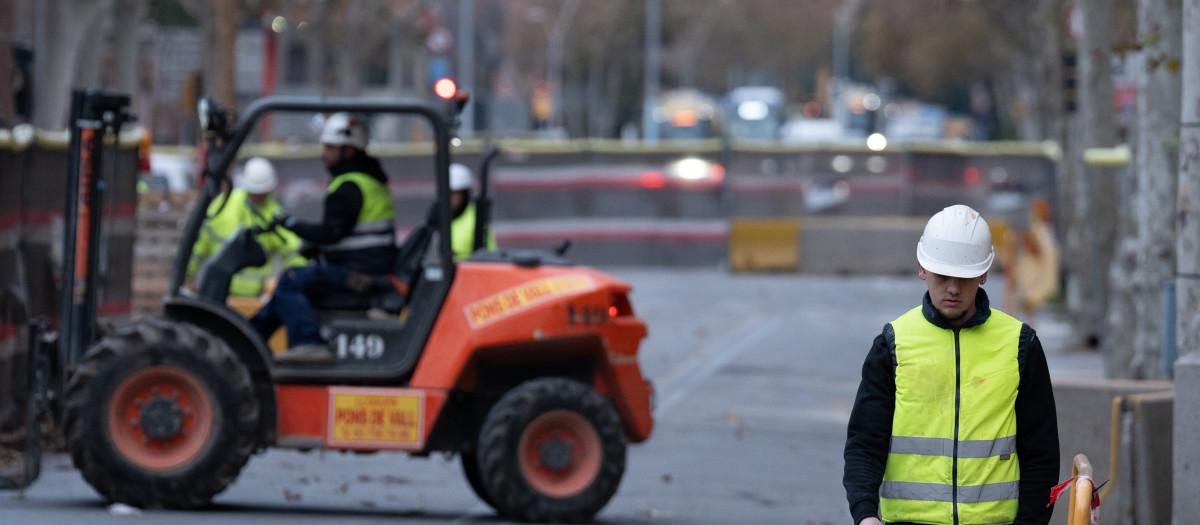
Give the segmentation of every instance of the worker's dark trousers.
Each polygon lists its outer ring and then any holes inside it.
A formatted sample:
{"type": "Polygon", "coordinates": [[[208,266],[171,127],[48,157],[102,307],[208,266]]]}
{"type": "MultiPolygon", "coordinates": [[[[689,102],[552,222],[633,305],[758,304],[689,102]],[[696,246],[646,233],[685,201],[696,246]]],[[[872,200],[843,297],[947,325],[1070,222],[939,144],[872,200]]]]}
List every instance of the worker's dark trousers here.
{"type": "Polygon", "coordinates": [[[310,344],[324,344],[325,342],[320,333],[318,319],[310,301],[323,297],[329,294],[349,291],[346,285],[348,269],[342,266],[322,265],[312,265],[292,268],[284,272],[279,281],[271,300],[249,321],[265,342],[281,325],[286,327],[289,347],[310,344]]]}

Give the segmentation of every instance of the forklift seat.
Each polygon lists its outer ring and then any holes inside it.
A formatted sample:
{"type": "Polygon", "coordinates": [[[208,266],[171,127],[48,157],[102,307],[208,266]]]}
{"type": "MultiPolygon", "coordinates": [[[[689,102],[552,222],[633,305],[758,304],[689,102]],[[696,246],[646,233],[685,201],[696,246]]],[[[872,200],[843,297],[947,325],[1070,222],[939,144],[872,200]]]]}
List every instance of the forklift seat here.
{"type": "Polygon", "coordinates": [[[380,309],[389,313],[398,313],[406,306],[411,287],[415,285],[415,278],[420,272],[421,263],[433,233],[433,229],[427,225],[420,225],[399,248],[393,264],[393,270],[391,274],[370,277],[371,281],[367,287],[369,291],[361,293],[351,292],[340,292],[327,295],[313,302],[314,309],[322,310],[340,310],[363,311],[373,309],[380,309]]]}
{"type": "Polygon", "coordinates": [[[371,291],[363,293],[347,292],[332,293],[313,301],[313,306],[318,310],[340,310],[363,311],[373,309],[379,309],[389,313],[398,314],[407,303],[407,295],[402,293],[392,283],[393,276],[388,275],[374,277],[375,284],[371,286],[371,291]]]}

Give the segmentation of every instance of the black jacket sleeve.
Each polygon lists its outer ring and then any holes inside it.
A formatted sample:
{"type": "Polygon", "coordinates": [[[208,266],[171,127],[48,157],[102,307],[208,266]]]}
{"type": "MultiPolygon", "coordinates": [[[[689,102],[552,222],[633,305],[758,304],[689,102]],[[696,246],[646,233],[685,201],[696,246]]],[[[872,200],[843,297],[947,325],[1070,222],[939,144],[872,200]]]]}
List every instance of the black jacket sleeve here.
{"type": "Polygon", "coordinates": [[[895,398],[895,384],[893,355],[894,335],[890,324],[885,326],[883,333],[876,337],[863,365],[862,377],[849,420],[844,455],[845,462],[843,483],[851,513],[856,524],[866,517],[878,517],[879,491],[885,468],[892,428],[895,398]]]}
{"type": "Polygon", "coordinates": [[[336,243],[350,234],[355,226],[363,204],[363,196],[357,184],[349,183],[343,183],[333,192],[328,194],[324,201],[323,219],[321,223],[295,223],[290,229],[302,239],[320,245],[336,243]]]}
{"type": "Polygon", "coordinates": [[[1018,394],[1016,399],[1017,451],[1020,469],[1019,507],[1015,525],[1042,525],[1049,522],[1054,508],[1048,506],[1051,488],[1056,484],[1059,469],[1060,453],[1055,401],[1049,372],[1043,348],[1033,329],[1024,325],[1020,337],[1020,354],[1023,358],[1018,394]]]}

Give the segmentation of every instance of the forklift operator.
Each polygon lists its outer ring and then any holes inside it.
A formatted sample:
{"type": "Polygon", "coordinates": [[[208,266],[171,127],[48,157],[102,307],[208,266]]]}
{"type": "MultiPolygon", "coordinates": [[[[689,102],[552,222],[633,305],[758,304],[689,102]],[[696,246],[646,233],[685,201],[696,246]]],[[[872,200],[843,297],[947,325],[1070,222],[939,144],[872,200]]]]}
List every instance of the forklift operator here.
{"type": "Polygon", "coordinates": [[[323,220],[319,223],[305,223],[284,215],[277,216],[275,222],[316,247],[319,256],[316,262],[307,266],[289,269],[282,275],[271,299],[249,322],[265,340],[282,325],[286,327],[289,349],[274,359],[282,364],[331,365],[335,358],[320,333],[318,319],[310,301],[334,293],[351,291],[348,281],[352,275],[383,275],[390,271],[396,253],[393,202],[387,183],[387,177],[378,160],[366,154],[368,131],[362,119],[346,113],[335,113],[326,120],[321,133],[322,160],[332,176],[324,202],[323,220]]]}

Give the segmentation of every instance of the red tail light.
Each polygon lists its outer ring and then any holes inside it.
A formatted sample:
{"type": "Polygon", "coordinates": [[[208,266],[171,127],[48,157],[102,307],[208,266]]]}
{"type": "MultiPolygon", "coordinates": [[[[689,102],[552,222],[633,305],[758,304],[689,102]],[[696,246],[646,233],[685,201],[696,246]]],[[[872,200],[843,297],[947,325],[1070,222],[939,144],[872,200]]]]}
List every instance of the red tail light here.
{"type": "Polygon", "coordinates": [[[640,180],[641,186],[645,188],[663,188],[666,184],[666,177],[661,171],[649,171],[642,174],[640,180]]]}
{"type": "Polygon", "coordinates": [[[710,170],[710,177],[713,182],[720,182],[724,179],[725,175],[725,169],[722,165],[718,164],[713,164],[710,170]]]}
{"type": "Polygon", "coordinates": [[[978,168],[973,167],[969,167],[963,170],[963,177],[964,183],[969,184],[975,184],[979,182],[980,178],[980,173],[978,168]]]}

